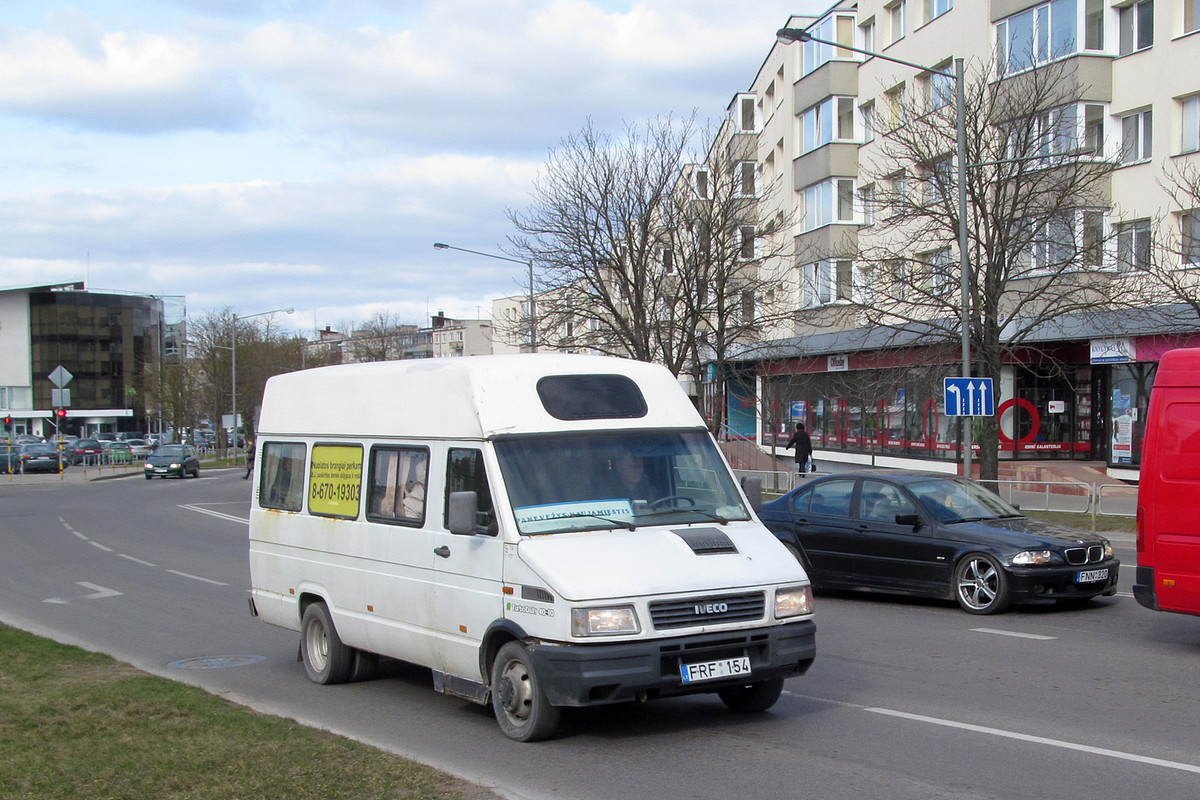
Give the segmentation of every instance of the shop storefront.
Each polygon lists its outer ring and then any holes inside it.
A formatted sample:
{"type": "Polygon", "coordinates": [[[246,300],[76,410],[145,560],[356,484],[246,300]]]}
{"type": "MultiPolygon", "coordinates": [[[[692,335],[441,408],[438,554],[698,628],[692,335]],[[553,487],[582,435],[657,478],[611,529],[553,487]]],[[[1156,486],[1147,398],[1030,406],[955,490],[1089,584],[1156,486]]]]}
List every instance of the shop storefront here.
{"type": "MultiPolygon", "coordinates": [[[[961,376],[961,367],[950,351],[930,347],[829,354],[799,358],[777,358],[757,363],[757,387],[742,381],[729,383],[729,419],[741,435],[754,435],[763,446],[787,437],[798,423],[807,426],[815,448],[830,454],[847,453],[846,462],[862,463],[862,455],[892,456],[920,461],[959,461],[965,418],[944,415],[944,378],[961,376]],[[757,428],[747,431],[749,409],[757,411],[757,428]]],[[[1200,345],[1200,337],[1151,336],[1064,342],[1015,352],[996,381],[1000,427],[999,455],[1002,460],[1074,460],[1104,463],[1113,468],[1136,469],[1140,462],[1141,440],[1154,372],[1162,353],[1175,347],[1200,345]]],[[[977,422],[971,436],[977,451],[980,435],[977,422]]]]}

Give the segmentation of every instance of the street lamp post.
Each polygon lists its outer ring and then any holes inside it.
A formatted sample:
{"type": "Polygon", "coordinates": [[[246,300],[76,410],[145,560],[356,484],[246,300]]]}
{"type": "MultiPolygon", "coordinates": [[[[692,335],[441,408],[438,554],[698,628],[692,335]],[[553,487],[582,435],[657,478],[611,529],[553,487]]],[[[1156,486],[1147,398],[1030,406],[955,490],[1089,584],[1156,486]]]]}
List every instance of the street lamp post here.
{"type": "Polygon", "coordinates": [[[528,295],[529,317],[529,341],[530,351],[536,353],[538,348],[537,341],[537,319],[535,309],[535,294],[533,261],[513,258],[496,254],[467,249],[439,242],[433,244],[436,250],[454,250],[472,254],[526,265],[528,269],[528,295]]]}
{"type": "MultiPolygon", "coordinates": [[[[864,49],[813,36],[804,29],[784,28],[777,31],[777,41],[786,44],[794,42],[813,42],[859,53],[955,80],[956,148],[956,169],[958,220],[958,242],[960,257],[960,280],[962,377],[969,380],[971,376],[970,320],[971,316],[968,245],[966,169],[965,99],[964,58],[955,58],[953,72],[936,69],[864,49]]],[[[967,417],[964,422],[963,447],[964,476],[968,478],[972,476],[972,439],[971,418],[967,417]]]]}
{"type": "Polygon", "coordinates": [[[232,435],[231,445],[234,453],[234,462],[235,466],[238,460],[237,439],[238,417],[237,380],[237,362],[236,358],[237,346],[237,325],[240,320],[271,315],[277,313],[283,313],[292,314],[295,310],[290,307],[285,309],[279,309],[241,316],[233,313],[232,322],[231,348],[231,383],[232,417],[231,423],[232,435]]]}

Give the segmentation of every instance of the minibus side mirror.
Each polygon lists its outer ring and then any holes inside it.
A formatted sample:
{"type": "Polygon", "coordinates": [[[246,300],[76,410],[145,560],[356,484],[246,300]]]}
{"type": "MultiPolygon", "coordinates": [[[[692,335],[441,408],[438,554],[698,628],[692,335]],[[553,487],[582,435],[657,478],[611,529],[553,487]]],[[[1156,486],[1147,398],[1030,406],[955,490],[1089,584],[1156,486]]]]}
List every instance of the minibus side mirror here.
{"type": "Polygon", "coordinates": [[[458,491],[449,493],[447,521],[447,527],[451,533],[462,535],[475,535],[478,531],[477,517],[478,513],[478,499],[476,491],[458,491]]]}
{"type": "Polygon", "coordinates": [[[757,513],[761,511],[763,503],[762,482],[760,477],[747,475],[741,478],[741,487],[754,511],[757,513]]]}

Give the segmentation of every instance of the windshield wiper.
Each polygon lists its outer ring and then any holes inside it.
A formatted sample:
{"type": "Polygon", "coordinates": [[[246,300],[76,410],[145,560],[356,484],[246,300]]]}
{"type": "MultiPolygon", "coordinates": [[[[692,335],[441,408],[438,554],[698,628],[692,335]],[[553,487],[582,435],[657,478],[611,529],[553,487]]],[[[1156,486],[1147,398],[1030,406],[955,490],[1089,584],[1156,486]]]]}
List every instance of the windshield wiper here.
{"type": "Polygon", "coordinates": [[[708,520],[720,523],[722,525],[727,525],[730,521],[729,519],[708,511],[691,507],[675,507],[677,508],[665,509],[639,514],[637,516],[642,518],[649,517],[655,517],[678,513],[691,513],[699,515],[708,520]]]}

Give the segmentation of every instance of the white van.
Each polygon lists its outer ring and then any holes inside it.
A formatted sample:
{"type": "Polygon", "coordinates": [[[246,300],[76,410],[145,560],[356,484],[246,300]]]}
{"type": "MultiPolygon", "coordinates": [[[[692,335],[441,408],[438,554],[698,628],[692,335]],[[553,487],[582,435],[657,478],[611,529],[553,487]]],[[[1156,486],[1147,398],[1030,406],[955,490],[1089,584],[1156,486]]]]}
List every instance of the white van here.
{"type": "Polygon", "coordinates": [[[300,632],[304,666],[310,679],[325,684],[365,678],[381,654],[431,668],[435,690],[492,705],[504,734],[521,742],[547,738],[557,727],[560,709],[713,691],[733,710],[763,711],[778,700],[785,677],[805,673],[816,654],[810,583],[799,563],[756,518],[698,413],[671,374],[660,366],[608,357],[532,354],[354,364],[277,375],[266,383],[257,436],[257,464],[250,520],[251,609],[267,622],[300,632]]]}

